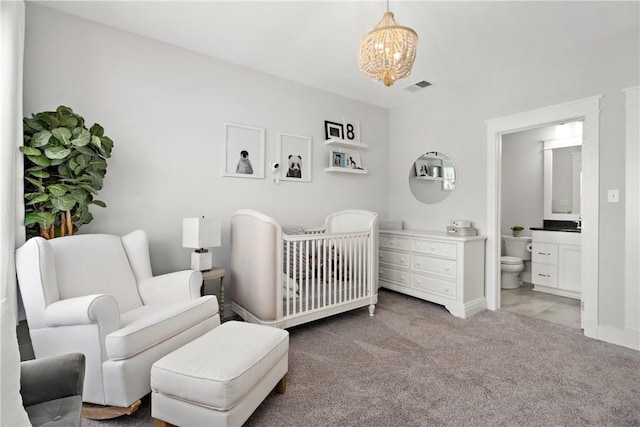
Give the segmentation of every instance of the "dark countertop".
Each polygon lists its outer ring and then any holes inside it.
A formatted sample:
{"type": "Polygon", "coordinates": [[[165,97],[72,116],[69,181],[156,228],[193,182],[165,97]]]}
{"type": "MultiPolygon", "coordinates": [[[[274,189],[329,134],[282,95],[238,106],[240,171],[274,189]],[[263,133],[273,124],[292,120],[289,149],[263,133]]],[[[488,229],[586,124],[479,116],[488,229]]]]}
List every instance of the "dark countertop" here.
{"type": "Polygon", "coordinates": [[[581,229],[576,228],[562,227],[530,227],[530,230],[546,231],[567,232],[577,233],[581,233],[581,229]]]}

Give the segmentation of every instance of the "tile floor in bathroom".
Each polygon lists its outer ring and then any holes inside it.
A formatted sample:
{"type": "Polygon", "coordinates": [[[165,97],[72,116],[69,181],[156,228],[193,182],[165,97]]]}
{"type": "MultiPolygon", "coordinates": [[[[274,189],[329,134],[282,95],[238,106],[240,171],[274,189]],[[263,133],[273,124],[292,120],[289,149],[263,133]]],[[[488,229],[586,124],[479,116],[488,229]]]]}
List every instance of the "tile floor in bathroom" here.
{"type": "Polygon", "coordinates": [[[576,299],[564,297],[533,291],[533,285],[525,282],[523,285],[516,289],[501,289],[501,301],[502,309],[524,315],[531,316],[553,322],[580,329],[581,325],[580,301],[576,299]]]}

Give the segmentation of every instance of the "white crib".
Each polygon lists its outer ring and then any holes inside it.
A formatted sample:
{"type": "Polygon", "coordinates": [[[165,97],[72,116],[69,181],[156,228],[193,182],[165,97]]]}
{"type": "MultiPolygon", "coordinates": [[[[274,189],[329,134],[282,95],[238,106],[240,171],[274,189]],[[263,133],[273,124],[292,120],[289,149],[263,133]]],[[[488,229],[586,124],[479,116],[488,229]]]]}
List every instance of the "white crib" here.
{"type": "Polygon", "coordinates": [[[282,328],[286,328],[365,306],[369,306],[369,314],[373,316],[378,296],[378,214],[363,210],[346,210],[329,215],[321,228],[306,229],[300,226],[299,234],[286,234],[275,220],[257,211],[244,209],[235,213],[231,220],[231,257],[232,309],[246,321],[282,328]]]}

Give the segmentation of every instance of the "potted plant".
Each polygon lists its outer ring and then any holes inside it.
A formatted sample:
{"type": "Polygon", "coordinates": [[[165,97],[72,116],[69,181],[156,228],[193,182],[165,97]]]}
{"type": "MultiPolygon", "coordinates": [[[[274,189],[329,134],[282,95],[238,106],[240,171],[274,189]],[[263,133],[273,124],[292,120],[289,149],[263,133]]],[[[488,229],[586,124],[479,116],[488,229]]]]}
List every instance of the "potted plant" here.
{"type": "Polygon", "coordinates": [[[515,226],[511,228],[513,236],[514,237],[520,237],[524,228],[525,227],[519,226],[515,226]]]}
{"type": "Polygon", "coordinates": [[[33,114],[31,118],[24,117],[24,144],[19,150],[24,154],[25,225],[28,238],[39,235],[47,239],[74,234],[81,225],[90,223],[93,217],[89,210],[89,205],[106,206],[105,202],[93,198],[102,187],[107,167],[106,159],[110,157],[114,142],[104,134],[104,130],[99,124],[95,124],[89,129],[85,126],[84,119],[69,107],[61,106],[54,111],[49,111],[33,114]]]}

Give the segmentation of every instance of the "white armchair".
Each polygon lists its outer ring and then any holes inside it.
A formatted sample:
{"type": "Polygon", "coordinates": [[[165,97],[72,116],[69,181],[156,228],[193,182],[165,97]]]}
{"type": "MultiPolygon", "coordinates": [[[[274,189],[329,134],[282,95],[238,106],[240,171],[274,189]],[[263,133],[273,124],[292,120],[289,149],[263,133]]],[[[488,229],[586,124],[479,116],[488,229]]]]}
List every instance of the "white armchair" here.
{"type": "Polygon", "coordinates": [[[94,404],[127,407],[150,392],[150,367],[158,359],[209,331],[220,324],[216,296],[199,296],[203,278],[199,271],[187,270],[153,277],[149,259],[148,239],[145,232],[138,230],[122,237],[103,234],[78,235],[47,240],[37,237],[31,239],[16,251],[16,262],[19,284],[34,352],[37,358],[72,352],[85,353],[86,367],[83,400],[94,404]]]}

